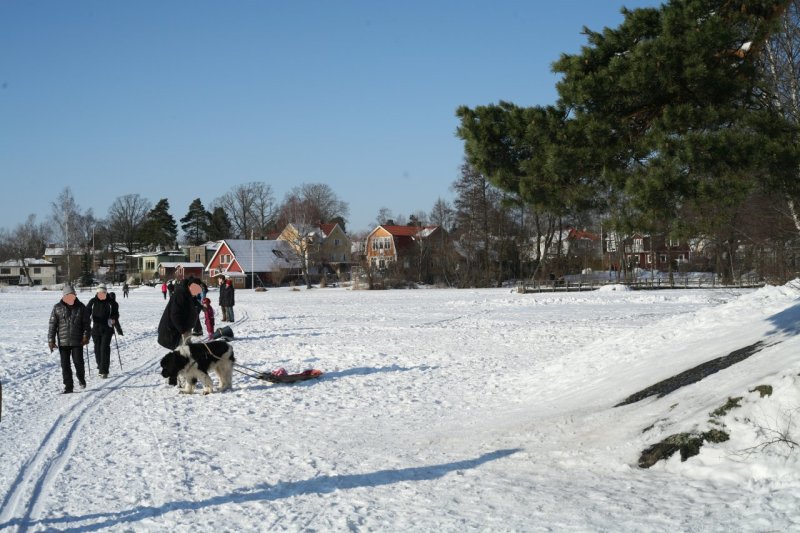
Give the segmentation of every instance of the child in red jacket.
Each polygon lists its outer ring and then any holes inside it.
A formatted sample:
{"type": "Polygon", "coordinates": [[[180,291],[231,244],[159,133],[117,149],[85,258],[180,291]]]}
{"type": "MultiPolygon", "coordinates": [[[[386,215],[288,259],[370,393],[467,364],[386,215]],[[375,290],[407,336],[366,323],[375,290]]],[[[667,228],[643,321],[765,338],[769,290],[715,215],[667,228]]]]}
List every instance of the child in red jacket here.
{"type": "Polygon", "coordinates": [[[202,298],[202,305],[205,315],[205,323],[208,334],[208,339],[213,339],[215,319],[214,318],[214,311],[211,305],[211,302],[209,298],[202,298]]]}

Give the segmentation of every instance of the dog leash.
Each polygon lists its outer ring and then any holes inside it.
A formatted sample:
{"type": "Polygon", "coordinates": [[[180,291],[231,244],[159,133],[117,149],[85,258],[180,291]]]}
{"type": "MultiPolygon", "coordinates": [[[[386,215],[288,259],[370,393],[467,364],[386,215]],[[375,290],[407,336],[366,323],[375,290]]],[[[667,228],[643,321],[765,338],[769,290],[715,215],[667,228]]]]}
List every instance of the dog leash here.
{"type": "MultiPolygon", "coordinates": [[[[243,375],[257,379],[263,380],[267,380],[267,374],[245,366],[235,362],[232,362],[232,369],[237,372],[243,375]]],[[[210,355],[215,359],[219,361],[221,358],[213,353],[209,347],[207,343],[202,343],[210,355]]]]}

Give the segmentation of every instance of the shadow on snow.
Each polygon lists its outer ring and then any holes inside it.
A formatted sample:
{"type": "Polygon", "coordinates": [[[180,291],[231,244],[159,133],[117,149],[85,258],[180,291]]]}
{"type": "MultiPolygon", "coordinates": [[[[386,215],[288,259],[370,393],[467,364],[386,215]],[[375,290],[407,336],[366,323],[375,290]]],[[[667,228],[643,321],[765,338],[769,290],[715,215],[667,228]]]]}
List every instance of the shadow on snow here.
{"type": "Polygon", "coordinates": [[[110,513],[97,513],[80,516],[64,516],[39,520],[14,519],[0,525],[0,530],[14,526],[19,526],[21,530],[36,526],[59,527],[59,531],[93,531],[124,524],[132,524],[144,519],[150,519],[177,511],[191,511],[223,505],[277,500],[302,495],[324,494],[339,490],[345,490],[366,487],[375,487],[410,481],[429,481],[441,478],[454,471],[477,468],[483,464],[510,456],[522,450],[518,448],[499,450],[484,454],[476,458],[430,466],[413,467],[393,470],[381,470],[364,474],[325,475],[298,481],[279,482],[273,485],[259,484],[249,489],[236,490],[229,494],[217,496],[197,501],[182,500],[166,503],[160,506],[142,506],[125,511],[110,513]],[[60,527],[86,521],[97,521],[91,524],[77,525],[64,529],[60,527]]]}

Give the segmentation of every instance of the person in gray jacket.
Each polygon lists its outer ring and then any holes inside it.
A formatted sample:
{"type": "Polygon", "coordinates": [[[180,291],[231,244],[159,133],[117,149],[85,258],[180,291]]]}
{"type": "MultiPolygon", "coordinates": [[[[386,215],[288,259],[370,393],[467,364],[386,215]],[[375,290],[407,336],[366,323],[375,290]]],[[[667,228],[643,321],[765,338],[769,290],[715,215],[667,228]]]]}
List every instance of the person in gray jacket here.
{"type": "Polygon", "coordinates": [[[64,393],[72,393],[74,384],[70,360],[71,358],[81,388],[85,388],[86,384],[83,354],[83,346],[87,345],[89,340],[91,321],[89,313],[85,305],[78,300],[74,288],[68,284],[63,287],[61,300],[54,306],[49,319],[48,345],[52,354],[56,346],[56,338],[58,342],[64,387],[64,393]]]}

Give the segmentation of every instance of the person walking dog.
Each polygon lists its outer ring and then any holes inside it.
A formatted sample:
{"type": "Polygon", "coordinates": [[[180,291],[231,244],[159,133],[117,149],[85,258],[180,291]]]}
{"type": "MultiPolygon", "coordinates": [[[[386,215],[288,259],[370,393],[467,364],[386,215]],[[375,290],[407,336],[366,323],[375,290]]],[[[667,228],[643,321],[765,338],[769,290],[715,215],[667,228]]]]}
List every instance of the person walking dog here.
{"type": "Polygon", "coordinates": [[[164,310],[158,326],[158,344],[170,350],[174,350],[179,346],[186,343],[191,336],[193,328],[198,319],[200,308],[200,304],[196,298],[201,292],[202,288],[200,280],[192,276],[176,284],[175,289],[164,310]]]}
{"type": "Polygon", "coordinates": [[[90,326],[91,322],[88,310],[84,304],[79,301],[73,287],[68,284],[63,287],[61,300],[55,304],[50,315],[48,333],[48,344],[51,354],[58,345],[64,388],[63,393],[72,393],[74,385],[70,358],[75,367],[75,373],[81,388],[86,388],[85,369],[83,355],[83,347],[89,343],[90,326]]]}

